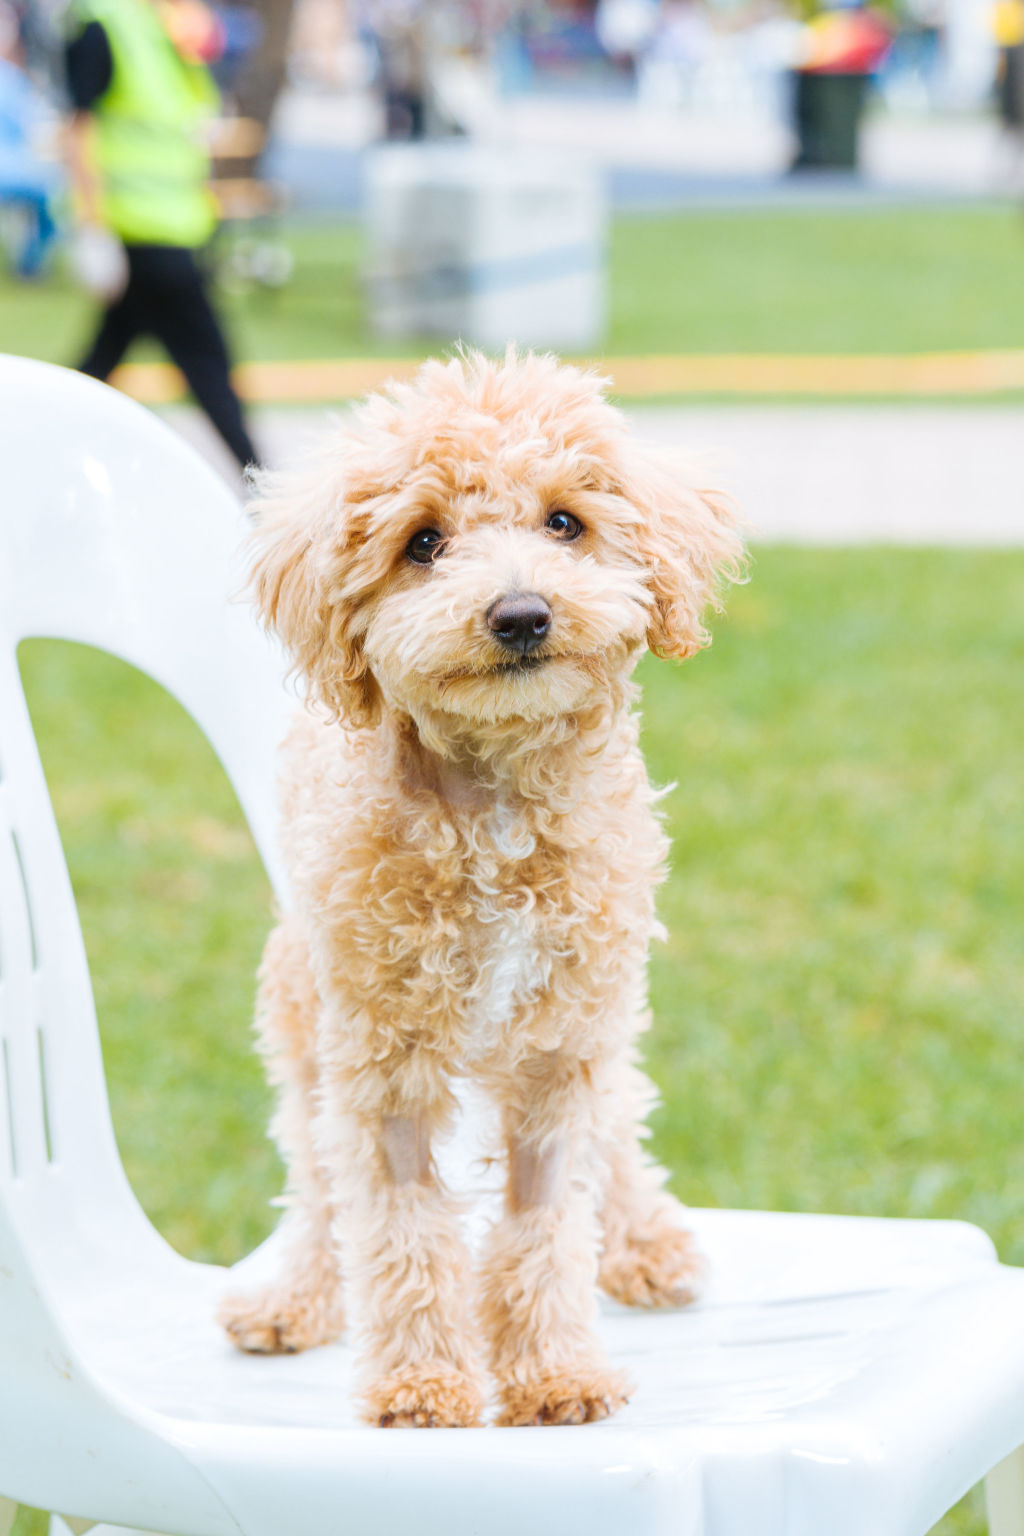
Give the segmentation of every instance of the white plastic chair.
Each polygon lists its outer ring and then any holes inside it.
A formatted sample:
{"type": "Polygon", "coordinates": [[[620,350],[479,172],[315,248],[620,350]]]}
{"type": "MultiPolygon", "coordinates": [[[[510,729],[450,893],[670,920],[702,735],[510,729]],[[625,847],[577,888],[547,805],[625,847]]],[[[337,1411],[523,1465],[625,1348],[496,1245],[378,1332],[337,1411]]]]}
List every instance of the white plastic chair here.
{"type": "Polygon", "coordinates": [[[211,1320],[224,1271],[182,1260],[152,1230],[125,1181],[112,1134],[84,953],[71,892],[16,670],[15,645],[27,635],[75,638],[118,654],[158,679],[187,706],[220,754],[273,873],[272,753],[287,706],[277,657],[240,606],[227,604],[242,523],[234,500],[202,462],[157,420],[106,388],[56,368],[14,359],[0,361],[0,935],[0,1487],[0,1533],[8,1529],[17,1501],[64,1513],[75,1531],[100,1522],[190,1536],[467,1536],[920,1536],[989,1470],[991,1529],[999,1536],[1024,1536],[1024,1272],[998,1266],[987,1237],[968,1225],[711,1211],[691,1213],[714,1270],[707,1302],[679,1315],[634,1314],[607,1305],[602,1324],[610,1352],[638,1381],[634,1402],[609,1423],[580,1428],[397,1432],[359,1427],[349,1409],[349,1353],[344,1345],[271,1360],[236,1354],[211,1320]]]}

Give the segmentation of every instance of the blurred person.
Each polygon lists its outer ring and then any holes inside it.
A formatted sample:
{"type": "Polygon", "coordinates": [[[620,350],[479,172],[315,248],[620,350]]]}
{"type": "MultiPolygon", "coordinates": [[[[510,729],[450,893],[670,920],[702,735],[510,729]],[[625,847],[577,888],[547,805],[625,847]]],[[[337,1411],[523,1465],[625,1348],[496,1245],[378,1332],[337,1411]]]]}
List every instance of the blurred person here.
{"type": "Polygon", "coordinates": [[[382,106],[385,137],[390,140],[417,140],[428,136],[428,109],[427,18],[421,0],[364,0],[361,17],[364,30],[371,40],[377,59],[375,82],[382,106]]]}
{"type": "Polygon", "coordinates": [[[886,99],[933,107],[938,99],[942,74],[944,37],[946,21],[944,0],[901,0],[896,10],[896,31],[889,57],[886,62],[882,83],[886,99]]]}
{"type": "Polygon", "coordinates": [[[20,19],[12,5],[0,0],[0,203],[21,208],[27,218],[27,231],[14,258],[15,273],[22,278],[32,278],[42,271],[57,231],[51,205],[56,189],[56,169],[40,160],[33,150],[33,132],[45,116],[46,106],[33,86],[24,67],[20,19]]]}
{"type": "Polygon", "coordinates": [[[659,29],[661,7],[660,0],[598,0],[594,16],[594,26],[600,44],[611,57],[627,60],[633,65],[650,47],[659,29]]]}
{"type": "Polygon", "coordinates": [[[32,78],[42,81],[52,80],[54,63],[59,54],[63,31],[63,16],[66,0],[7,0],[9,4],[17,11],[20,23],[20,38],[26,69],[32,78]]]}
{"type": "Polygon", "coordinates": [[[1024,0],[997,0],[991,11],[992,29],[998,50],[999,64],[996,84],[999,118],[1004,129],[1015,139],[1020,139],[1024,130],[1024,0]]]}
{"type": "MultiPolygon", "coordinates": [[[[363,0],[358,13],[359,33],[374,62],[373,83],[381,105],[384,135],[389,140],[417,140],[461,136],[465,131],[444,92],[442,79],[444,61],[458,51],[474,31],[471,16],[455,7],[421,0],[363,0]]],[[[501,17],[507,0],[496,0],[494,21],[501,17]]]]}
{"type": "Polygon", "coordinates": [[[808,22],[805,31],[805,49],[802,64],[803,71],[824,74],[853,74],[868,75],[877,69],[885,58],[891,45],[894,30],[887,18],[861,0],[829,0],[828,4],[808,22]]]}
{"type": "Polygon", "coordinates": [[[696,0],[666,0],[660,9],[656,29],[638,63],[638,85],[641,98],[654,104],[675,107],[690,104],[699,72],[709,56],[711,25],[705,8],[696,0]]]}
{"type": "Polygon", "coordinates": [[[350,54],[349,18],[346,7],[333,0],[296,0],[289,49],[289,73],[293,82],[298,80],[318,88],[336,89],[348,83],[346,69],[350,54]]]}
{"type": "Polygon", "coordinates": [[[85,373],[106,381],[137,336],[155,335],[185,376],[192,393],[242,467],[257,459],[231,379],[228,349],[211,301],[202,255],[216,227],[216,207],[207,184],[209,162],[201,134],[217,108],[217,92],[208,66],[219,50],[222,35],[213,14],[195,0],[73,0],[73,33],[65,49],[66,79],[73,112],[68,133],[69,166],[79,225],[73,259],[81,280],[105,305],[97,334],[78,368],[85,373]]]}
{"type": "Polygon", "coordinates": [[[263,41],[265,29],[262,19],[252,6],[245,4],[218,4],[216,13],[221,29],[223,45],[218,57],[210,61],[211,71],[222,96],[228,98],[228,116],[234,104],[231,99],[239,79],[263,41]]]}

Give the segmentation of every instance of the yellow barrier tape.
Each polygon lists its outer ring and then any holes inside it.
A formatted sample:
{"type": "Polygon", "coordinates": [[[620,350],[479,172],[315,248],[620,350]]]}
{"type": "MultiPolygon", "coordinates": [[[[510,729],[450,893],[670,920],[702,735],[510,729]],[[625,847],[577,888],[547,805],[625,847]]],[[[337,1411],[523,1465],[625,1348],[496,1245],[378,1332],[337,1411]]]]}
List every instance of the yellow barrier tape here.
{"type": "MultiPolygon", "coordinates": [[[[787,395],[932,397],[996,393],[1024,388],[1024,350],[893,355],[738,355],[621,356],[585,361],[613,379],[616,394],[632,398],[653,398],[670,395],[787,395]]],[[[241,396],[251,402],[312,403],[356,397],[392,379],[408,378],[417,370],[417,359],[344,359],[245,363],[234,370],[234,379],[241,396]]],[[[137,399],[150,404],[169,403],[184,398],[185,384],[172,364],[129,364],[118,369],[111,382],[137,399]]]]}

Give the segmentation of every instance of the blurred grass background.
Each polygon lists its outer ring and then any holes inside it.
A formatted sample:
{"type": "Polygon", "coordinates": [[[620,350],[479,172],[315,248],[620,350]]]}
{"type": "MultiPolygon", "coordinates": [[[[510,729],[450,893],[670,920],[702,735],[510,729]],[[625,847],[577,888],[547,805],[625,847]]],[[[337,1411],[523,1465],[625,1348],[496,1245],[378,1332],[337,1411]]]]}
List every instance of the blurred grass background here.
{"type": "MultiPolygon", "coordinates": [[[[611,227],[609,258],[611,317],[606,354],[770,352],[789,353],[896,353],[1024,346],[1024,308],[1018,301],[1024,228],[1016,205],[972,205],[904,208],[749,210],[616,218],[611,227]]],[[[246,289],[224,294],[224,310],[238,360],[266,360],[426,353],[437,346],[381,342],[368,331],[361,275],[362,243],[356,224],[283,225],[281,235],[295,257],[294,278],[281,290],[246,289]]],[[[0,279],[0,332],[7,350],[69,364],[83,350],[92,321],[89,301],[60,275],[37,288],[0,279]]],[[[131,354],[138,359],[162,355],[145,344],[131,354]]]]}
{"type": "MultiPolygon", "coordinates": [[[[647,1056],[665,1101],[655,1120],[655,1147],[688,1203],[965,1219],[987,1228],[1005,1261],[1024,1264],[1024,1063],[1019,1046],[1024,977],[1024,793],[1020,773],[1021,676],[1024,672],[1024,552],[774,548],[758,550],[750,584],[734,593],[711,650],[683,668],[644,662],[645,742],[653,778],[678,785],[665,804],[674,842],[673,871],[660,903],[671,936],[651,960],[656,1023],[647,1056]]],[[[195,726],[158,688],[109,656],[38,640],[22,647],[23,671],[78,898],[94,979],[115,1124],[128,1173],[153,1221],[177,1248],[194,1257],[230,1263],[268,1232],[281,1175],[264,1133],[270,1103],[248,1041],[254,973],[269,921],[269,892],[231,790],[195,726]]],[[[980,1536],[985,1528],[977,1491],[936,1528],[945,1536],[980,1536]]],[[[41,1517],[22,1513],[18,1536],[42,1533],[41,1517]]]]}

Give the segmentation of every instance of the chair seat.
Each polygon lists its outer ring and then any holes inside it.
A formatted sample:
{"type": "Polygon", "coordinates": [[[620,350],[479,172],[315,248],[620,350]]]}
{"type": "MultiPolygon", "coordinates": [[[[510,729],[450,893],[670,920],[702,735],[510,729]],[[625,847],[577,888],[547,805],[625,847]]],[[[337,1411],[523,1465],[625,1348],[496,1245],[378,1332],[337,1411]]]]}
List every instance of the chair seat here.
{"type": "MultiPolygon", "coordinates": [[[[241,1498],[249,1535],[390,1532],[416,1512],[417,1531],[436,1529],[420,1505],[441,1496],[435,1527],[442,1533],[479,1501],[482,1534],[582,1530],[616,1536],[635,1531],[704,1536],[749,1529],[752,1536],[876,1536],[921,1530],[1024,1437],[1024,1273],[997,1265],[988,1237],[965,1224],[695,1210],[688,1215],[711,1264],[711,1285],[699,1306],[677,1313],[639,1313],[605,1302],[600,1325],[610,1356],[636,1380],[630,1406],[608,1423],[576,1429],[376,1433],[357,1422],[352,1409],[352,1351],[343,1344],[280,1358],[245,1357],[231,1347],[211,1319],[226,1272],[167,1255],[165,1265],[85,1279],[80,1265],[63,1304],[84,1355],[106,1386],[166,1420],[165,1431],[180,1441],[237,1515],[241,1498]],[[560,1502],[547,1523],[537,1493],[537,1462],[560,1502]],[[567,1494],[581,1521],[564,1524],[567,1494]],[[437,1492],[445,1468],[447,1494],[437,1492]]],[[[239,1268],[243,1278],[260,1266],[259,1254],[239,1268]]]]}

